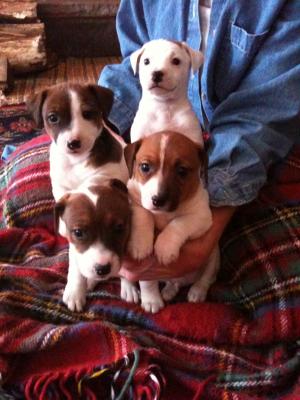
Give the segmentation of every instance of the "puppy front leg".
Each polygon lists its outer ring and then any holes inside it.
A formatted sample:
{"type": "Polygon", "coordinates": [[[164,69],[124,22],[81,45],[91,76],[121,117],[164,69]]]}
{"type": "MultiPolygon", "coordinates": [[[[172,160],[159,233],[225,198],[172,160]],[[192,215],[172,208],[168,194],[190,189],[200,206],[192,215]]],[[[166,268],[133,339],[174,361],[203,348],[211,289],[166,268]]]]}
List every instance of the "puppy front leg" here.
{"type": "Polygon", "coordinates": [[[157,312],[164,307],[164,303],[159,290],[159,282],[157,281],[140,281],[139,284],[140,284],[141,300],[141,305],[144,310],[148,312],[155,313],[157,312]]]}
{"type": "Polygon", "coordinates": [[[201,236],[208,230],[211,225],[211,220],[209,219],[202,224],[201,221],[197,221],[197,216],[193,215],[183,216],[172,220],[163,230],[158,236],[155,243],[154,248],[159,263],[164,264],[168,264],[174,261],[178,258],[180,250],[182,246],[188,239],[201,236]]]}
{"type": "Polygon", "coordinates": [[[71,311],[76,311],[81,312],[86,302],[87,281],[85,277],[82,276],[77,265],[76,258],[74,252],[73,246],[70,244],[69,253],[69,267],[68,271],[67,284],[64,291],[63,296],[63,301],[71,311]]]}
{"type": "Polygon", "coordinates": [[[132,222],[131,235],[129,240],[128,249],[129,253],[134,259],[141,260],[145,258],[150,255],[153,251],[154,231],[154,222],[152,214],[147,210],[140,206],[134,203],[132,207],[132,222]]]}

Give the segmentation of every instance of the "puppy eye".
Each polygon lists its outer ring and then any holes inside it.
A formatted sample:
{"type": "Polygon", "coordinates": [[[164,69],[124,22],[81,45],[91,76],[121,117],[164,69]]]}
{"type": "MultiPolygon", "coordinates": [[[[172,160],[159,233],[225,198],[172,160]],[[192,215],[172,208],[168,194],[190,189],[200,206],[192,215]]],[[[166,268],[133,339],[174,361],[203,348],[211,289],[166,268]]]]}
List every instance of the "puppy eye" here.
{"type": "Polygon", "coordinates": [[[87,120],[91,120],[96,116],[96,112],[92,110],[86,110],[82,112],[82,114],[83,118],[87,120]]]}
{"type": "Polygon", "coordinates": [[[83,229],[77,228],[72,230],[72,235],[78,240],[85,240],[87,237],[87,231],[83,229]]]}
{"type": "Polygon", "coordinates": [[[60,120],[59,116],[55,113],[50,113],[47,117],[48,122],[51,124],[58,124],[60,120]]]}
{"type": "Polygon", "coordinates": [[[149,58],[145,58],[144,61],[144,65],[149,65],[150,63],[150,59],[149,58]]]}
{"type": "Polygon", "coordinates": [[[142,163],[139,165],[140,171],[144,174],[146,174],[150,172],[151,168],[150,164],[146,163],[142,163]]]}
{"type": "Polygon", "coordinates": [[[125,225],[122,223],[119,223],[115,224],[113,228],[114,230],[114,232],[119,234],[123,232],[125,228],[125,225]]]}
{"type": "Polygon", "coordinates": [[[182,62],[181,61],[179,58],[175,57],[176,58],[173,58],[171,62],[172,62],[173,65],[178,65],[182,62]]]}
{"type": "Polygon", "coordinates": [[[187,167],[182,166],[178,166],[176,169],[177,175],[181,178],[185,178],[188,174],[189,171],[187,167]]]}

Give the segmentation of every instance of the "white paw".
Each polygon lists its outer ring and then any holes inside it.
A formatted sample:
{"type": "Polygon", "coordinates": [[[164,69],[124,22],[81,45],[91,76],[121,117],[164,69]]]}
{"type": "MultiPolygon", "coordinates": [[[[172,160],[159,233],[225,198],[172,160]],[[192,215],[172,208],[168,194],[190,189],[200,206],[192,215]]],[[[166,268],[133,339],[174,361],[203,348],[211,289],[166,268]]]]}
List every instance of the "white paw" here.
{"type": "Polygon", "coordinates": [[[134,235],[129,239],[128,250],[129,254],[134,258],[132,259],[141,260],[151,255],[153,251],[153,236],[151,235],[144,235],[136,236],[138,235],[134,235]]]}
{"type": "Polygon", "coordinates": [[[157,239],[154,246],[154,250],[159,263],[165,265],[169,264],[177,259],[179,255],[180,247],[177,242],[178,241],[172,240],[172,237],[167,237],[166,235],[160,234],[157,238],[157,239]]]}
{"type": "Polygon", "coordinates": [[[189,289],[187,297],[189,302],[195,302],[193,303],[200,302],[204,302],[207,296],[208,288],[207,286],[200,286],[194,285],[189,289]]]}
{"type": "Polygon", "coordinates": [[[139,291],[135,285],[135,284],[132,283],[124,279],[121,279],[121,298],[127,302],[137,303],[139,302],[139,298],[140,296],[139,291]]]}
{"type": "Polygon", "coordinates": [[[78,287],[70,287],[72,286],[67,284],[64,291],[63,296],[63,301],[71,311],[76,311],[81,312],[86,302],[86,290],[83,288],[76,286],[78,287]]]}
{"type": "Polygon", "coordinates": [[[164,307],[164,303],[161,297],[153,297],[144,296],[146,297],[142,298],[141,305],[143,309],[147,312],[153,313],[157,313],[158,311],[164,307]]]}
{"type": "Polygon", "coordinates": [[[165,301],[169,301],[173,299],[176,295],[178,292],[179,288],[177,284],[173,282],[169,281],[167,281],[161,293],[162,293],[162,297],[165,301]]]}

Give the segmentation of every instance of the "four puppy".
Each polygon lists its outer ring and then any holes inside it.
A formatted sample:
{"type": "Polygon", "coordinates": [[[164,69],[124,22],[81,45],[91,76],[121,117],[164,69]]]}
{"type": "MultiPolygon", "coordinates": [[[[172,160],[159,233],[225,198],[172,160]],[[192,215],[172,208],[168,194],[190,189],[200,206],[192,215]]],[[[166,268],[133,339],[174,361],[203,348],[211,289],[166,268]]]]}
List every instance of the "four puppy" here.
{"type": "MultiPolygon", "coordinates": [[[[73,311],[81,311],[85,303],[87,290],[92,289],[96,282],[117,275],[127,245],[134,258],[141,259],[153,252],[155,229],[160,231],[155,241],[154,251],[159,263],[168,264],[177,258],[181,247],[185,241],[202,235],[211,227],[212,220],[207,191],[203,185],[206,165],[200,124],[187,98],[187,89],[190,71],[195,72],[203,62],[202,53],[193,50],[184,43],[162,40],[156,40],[148,43],[131,55],[131,63],[135,74],[138,70],[143,93],[131,130],[132,143],[126,147],[124,156],[124,143],[106,126],[105,121],[112,105],[114,94],[108,89],[94,85],[64,84],[42,91],[28,101],[28,107],[39,126],[44,126],[52,141],[50,147],[50,172],[53,194],[56,201],[55,210],[56,221],[59,233],[69,240],[69,273],[62,301],[73,311]],[[127,180],[131,199],[129,200],[126,185],[127,180]],[[126,161],[131,178],[129,179],[126,161]]],[[[218,249],[215,249],[208,263],[201,272],[167,282],[162,294],[165,301],[174,297],[181,285],[193,283],[188,295],[189,301],[201,301],[205,299],[208,288],[215,278],[219,260],[218,249]]],[[[157,281],[147,282],[143,280],[140,284],[142,306],[146,311],[156,312],[164,306],[157,281]]],[[[134,284],[121,279],[121,296],[128,301],[138,302],[138,292],[134,284]]]]}

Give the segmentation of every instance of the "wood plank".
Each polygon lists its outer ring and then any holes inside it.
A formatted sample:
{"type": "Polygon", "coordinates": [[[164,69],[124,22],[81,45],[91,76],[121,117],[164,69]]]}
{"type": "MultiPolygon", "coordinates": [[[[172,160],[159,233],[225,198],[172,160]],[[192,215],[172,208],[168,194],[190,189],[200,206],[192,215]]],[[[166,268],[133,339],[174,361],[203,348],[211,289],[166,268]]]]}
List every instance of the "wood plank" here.
{"type": "Polygon", "coordinates": [[[78,17],[82,18],[86,17],[90,18],[105,17],[115,17],[119,6],[120,0],[63,0],[38,0],[38,15],[42,20],[50,18],[71,18],[78,17]]]}
{"type": "Polygon", "coordinates": [[[17,22],[19,21],[23,22],[32,21],[37,19],[37,0],[0,0],[0,20],[7,22],[13,21],[17,22]]]}
{"type": "Polygon", "coordinates": [[[5,92],[6,92],[12,88],[12,83],[13,83],[11,70],[10,67],[8,60],[6,57],[0,57],[0,91],[5,92]]]}
{"type": "Polygon", "coordinates": [[[0,56],[7,57],[15,73],[24,73],[38,70],[44,68],[47,63],[47,58],[45,46],[45,41],[44,24],[40,23],[36,23],[32,24],[0,24],[0,56]]]}

